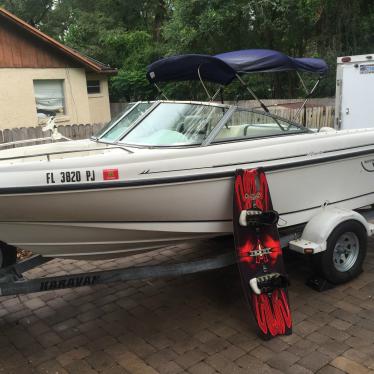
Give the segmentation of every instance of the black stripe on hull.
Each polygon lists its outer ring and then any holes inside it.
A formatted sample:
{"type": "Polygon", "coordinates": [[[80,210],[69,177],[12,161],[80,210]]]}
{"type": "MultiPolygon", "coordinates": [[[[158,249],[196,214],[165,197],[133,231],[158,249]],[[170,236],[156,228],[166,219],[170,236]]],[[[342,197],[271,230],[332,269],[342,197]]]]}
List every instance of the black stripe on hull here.
{"type": "MultiPolygon", "coordinates": [[[[0,188],[0,195],[11,194],[21,194],[51,192],[78,191],[91,190],[110,189],[132,187],[137,187],[153,185],[164,185],[185,182],[210,180],[234,177],[235,170],[229,171],[191,175],[160,178],[154,178],[146,180],[124,181],[93,183],[88,183],[64,185],[52,185],[21,187],[14,187],[0,188]]],[[[261,167],[267,172],[310,166],[367,155],[374,155],[374,149],[369,150],[360,151],[315,159],[311,159],[300,161],[296,161],[261,167]]],[[[294,158],[292,155],[290,158],[294,158]]],[[[218,166],[213,167],[217,168],[218,166]]]]}
{"type": "MultiPolygon", "coordinates": [[[[344,199],[332,202],[329,202],[328,205],[329,206],[345,202],[367,196],[374,195],[374,191],[372,192],[367,193],[360,195],[359,195],[344,199]]],[[[278,214],[281,216],[283,216],[292,214],[301,213],[307,211],[316,209],[321,208],[321,205],[317,205],[319,206],[316,206],[299,210],[281,213],[278,214]]]]}

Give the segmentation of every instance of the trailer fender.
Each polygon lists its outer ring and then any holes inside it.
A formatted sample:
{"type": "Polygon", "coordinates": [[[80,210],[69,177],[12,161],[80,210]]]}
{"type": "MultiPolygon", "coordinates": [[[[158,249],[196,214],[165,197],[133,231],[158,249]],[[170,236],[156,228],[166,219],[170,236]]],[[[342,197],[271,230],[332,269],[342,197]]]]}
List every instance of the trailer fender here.
{"type": "Polygon", "coordinates": [[[300,238],[289,242],[289,248],[294,251],[304,254],[314,254],[322,252],[326,250],[327,240],[334,229],[341,223],[352,220],[360,223],[365,229],[369,237],[374,233],[374,225],[369,223],[363,216],[356,211],[333,207],[325,207],[310,220],[305,227],[300,238]]]}

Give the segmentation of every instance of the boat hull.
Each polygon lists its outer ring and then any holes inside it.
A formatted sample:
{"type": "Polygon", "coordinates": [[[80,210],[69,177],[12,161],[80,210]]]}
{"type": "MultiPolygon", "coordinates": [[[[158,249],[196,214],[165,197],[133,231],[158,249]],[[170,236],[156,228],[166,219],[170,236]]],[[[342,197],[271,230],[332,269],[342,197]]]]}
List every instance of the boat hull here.
{"type": "MultiPolygon", "coordinates": [[[[212,174],[193,175],[189,181],[187,177],[182,181],[171,177],[162,181],[113,188],[81,189],[0,195],[0,237],[3,242],[50,257],[85,258],[93,259],[128,255],[190,240],[214,237],[232,233],[232,209],[233,175],[235,169],[257,166],[243,164],[227,169],[216,177],[212,174]]],[[[349,209],[356,209],[374,203],[374,173],[362,167],[374,154],[374,149],[371,154],[322,160],[317,158],[314,163],[307,159],[300,165],[290,163],[267,165],[265,167],[274,207],[281,215],[279,223],[280,228],[303,224],[324,207],[329,205],[349,209]]]]}

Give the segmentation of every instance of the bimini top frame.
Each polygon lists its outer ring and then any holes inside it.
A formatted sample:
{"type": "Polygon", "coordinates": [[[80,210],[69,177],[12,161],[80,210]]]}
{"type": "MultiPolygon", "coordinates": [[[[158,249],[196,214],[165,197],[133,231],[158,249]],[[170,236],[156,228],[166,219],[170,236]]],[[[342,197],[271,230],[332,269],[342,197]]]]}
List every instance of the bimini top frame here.
{"type": "Polygon", "coordinates": [[[161,82],[180,81],[199,80],[208,96],[209,100],[214,100],[223,87],[229,84],[236,78],[259,103],[266,112],[270,112],[264,104],[241,78],[242,74],[274,72],[296,71],[303,85],[307,92],[306,98],[297,114],[298,115],[306,103],[318,86],[321,79],[328,71],[328,66],[324,60],[315,58],[294,58],[277,51],[265,49],[249,49],[218,54],[214,56],[198,54],[191,54],[168,57],[157,61],[151,64],[147,67],[147,77],[150,82],[154,84],[160,93],[164,96],[157,83],[161,82]],[[319,78],[311,90],[307,90],[299,72],[306,72],[319,74],[319,78]],[[208,91],[203,80],[210,82],[219,84],[220,87],[213,96],[208,91]]]}

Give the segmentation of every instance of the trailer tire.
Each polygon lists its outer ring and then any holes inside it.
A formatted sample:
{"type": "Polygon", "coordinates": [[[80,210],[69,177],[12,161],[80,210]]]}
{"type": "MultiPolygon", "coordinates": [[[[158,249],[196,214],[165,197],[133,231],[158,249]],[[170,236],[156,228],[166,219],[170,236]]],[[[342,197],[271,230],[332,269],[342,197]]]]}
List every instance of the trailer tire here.
{"type": "Polygon", "coordinates": [[[327,246],[326,251],[317,254],[313,256],[313,263],[316,271],[327,280],[334,284],[339,284],[347,282],[358,276],[362,271],[362,265],[366,256],[367,242],[367,234],[366,230],[362,224],[355,220],[351,220],[342,223],[335,228],[327,239],[327,246]]]}
{"type": "Polygon", "coordinates": [[[0,242],[0,268],[2,268],[15,264],[17,260],[17,250],[15,247],[5,244],[7,243],[0,242]]]}

